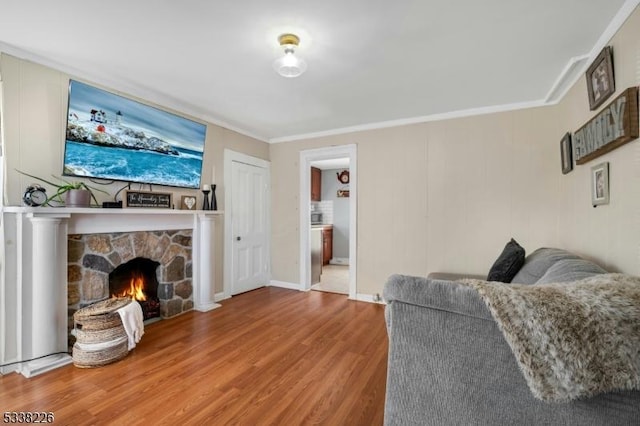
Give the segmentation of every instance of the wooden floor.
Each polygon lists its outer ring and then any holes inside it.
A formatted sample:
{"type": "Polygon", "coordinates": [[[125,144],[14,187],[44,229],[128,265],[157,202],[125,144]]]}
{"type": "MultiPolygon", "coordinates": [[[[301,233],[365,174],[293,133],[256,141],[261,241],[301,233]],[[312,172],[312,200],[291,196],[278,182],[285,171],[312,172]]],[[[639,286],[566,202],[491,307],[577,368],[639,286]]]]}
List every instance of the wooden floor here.
{"type": "Polygon", "coordinates": [[[18,374],[0,375],[0,408],[4,411],[45,411],[55,413],[55,424],[117,424],[121,425],[162,424],[188,425],[193,424],[289,425],[310,424],[341,425],[380,425],[383,420],[388,345],[382,305],[351,301],[342,295],[319,292],[303,292],[267,287],[237,296],[222,303],[223,307],[207,313],[191,312],[146,326],[145,335],[136,348],[121,361],[97,369],[80,369],[71,365],[28,379],[18,374]]]}

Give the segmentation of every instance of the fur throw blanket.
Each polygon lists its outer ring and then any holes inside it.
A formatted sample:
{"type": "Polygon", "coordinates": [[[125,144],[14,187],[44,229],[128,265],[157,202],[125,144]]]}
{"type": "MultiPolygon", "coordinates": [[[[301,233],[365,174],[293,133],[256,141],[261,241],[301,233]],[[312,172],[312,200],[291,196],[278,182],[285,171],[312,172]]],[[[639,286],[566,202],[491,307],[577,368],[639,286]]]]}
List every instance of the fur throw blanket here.
{"type": "Polygon", "coordinates": [[[459,281],[477,290],[487,305],[513,352],[529,387],[535,397],[547,402],[564,402],[593,396],[605,392],[619,390],[640,390],[640,278],[621,274],[603,274],[572,282],[534,285],[508,284],[467,279],[459,281]]]}

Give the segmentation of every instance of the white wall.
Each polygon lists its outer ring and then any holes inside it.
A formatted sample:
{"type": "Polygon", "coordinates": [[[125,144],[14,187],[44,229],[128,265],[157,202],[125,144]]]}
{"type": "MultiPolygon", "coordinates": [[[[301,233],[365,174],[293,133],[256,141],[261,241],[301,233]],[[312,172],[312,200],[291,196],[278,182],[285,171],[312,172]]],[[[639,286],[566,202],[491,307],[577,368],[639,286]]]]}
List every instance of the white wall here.
{"type": "Polygon", "coordinates": [[[333,258],[349,259],[349,234],[350,230],[349,215],[349,198],[341,197],[337,197],[337,191],[340,189],[348,189],[349,186],[341,183],[337,178],[337,174],[346,169],[329,169],[327,170],[322,170],[322,201],[331,201],[333,208],[333,258]]]}

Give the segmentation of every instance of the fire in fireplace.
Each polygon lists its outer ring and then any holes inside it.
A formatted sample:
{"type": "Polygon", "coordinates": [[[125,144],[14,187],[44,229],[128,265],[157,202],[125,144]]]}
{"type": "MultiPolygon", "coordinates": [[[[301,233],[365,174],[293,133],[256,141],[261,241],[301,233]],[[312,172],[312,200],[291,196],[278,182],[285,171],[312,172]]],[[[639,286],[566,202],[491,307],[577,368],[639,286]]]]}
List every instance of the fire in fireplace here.
{"type": "Polygon", "coordinates": [[[135,272],[131,274],[129,282],[129,287],[124,289],[120,293],[112,294],[112,297],[129,297],[134,300],[141,301],[146,301],[147,297],[145,293],[146,281],[144,276],[135,272]]]}
{"type": "Polygon", "coordinates": [[[138,257],[116,267],[109,275],[109,294],[113,297],[128,297],[139,302],[142,308],[144,320],[146,320],[160,316],[160,301],[158,297],[158,283],[156,271],[160,263],[143,257],[138,257]]]}

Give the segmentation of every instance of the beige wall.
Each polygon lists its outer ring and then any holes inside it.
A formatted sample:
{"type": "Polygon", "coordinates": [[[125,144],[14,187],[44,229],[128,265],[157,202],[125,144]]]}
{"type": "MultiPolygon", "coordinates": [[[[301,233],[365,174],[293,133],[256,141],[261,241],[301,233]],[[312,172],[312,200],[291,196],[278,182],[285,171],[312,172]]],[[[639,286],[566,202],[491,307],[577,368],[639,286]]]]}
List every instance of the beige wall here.
{"type": "MultiPolygon", "coordinates": [[[[16,173],[15,168],[46,179],[52,175],[60,176],[62,169],[69,78],[76,78],[62,72],[3,53],[0,57],[0,73],[3,83],[3,122],[6,177],[4,196],[5,205],[21,205],[22,192],[34,179],[16,173]]],[[[269,145],[213,124],[207,123],[207,127],[203,168],[203,183],[214,183],[218,185],[216,192],[219,209],[224,211],[223,153],[226,148],[263,159],[269,160],[269,145]]],[[[216,218],[216,292],[222,292],[223,250],[224,227],[222,218],[216,218]]],[[[166,187],[166,191],[173,192],[176,200],[184,194],[192,194],[197,191],[166,187]]],[[[112,195],[123,186],[122,181],[106,186],[107,191],[112,195]]],[[[203,121],[160,105],[152,105],[197,121],[203,121]]],[[[111,200],[112,196],[96,193],[99,202],[111,200]]],[[[104,89],[130,97],[110,88],[104,89]]]]}
{"type": "MultiPolygon", "coordinates": [[[[358,148],[358,293],[369,294],[380,293],[387,277],[392,273],[423,274],[433,271],[454,271],[485,274],[508,239],[513,235],[529,252],[541,246],[559,246],[592,258],[611,270],[640,274],[640,201],[640,146],[636,140],[563,176],[560,170],[559,140],[566,131],[574,131],[597,113],[589,111],[585,83],[582,77],[559,105],[406,126],[270,145],[208,123],[203,179],[220,184],[217,194],[220,208],[224,210],[223,150],[227,148],[272,161],[272,279],[296,284],[299,279],[299,151],[306,149],[354,143],[358,148]],[[611,203],[594,209],[590,204],[589,168],[602,161],[610,161],[611,203]]],[[[5,197],[9,204],[19,205],[21,192],[31,180],[14,172],[15,167],[41,175],[59,174],[61,168],[68,75],[9,55],[1,55],[0,70],[4,84],[4,122],[7,181],[5,197]]],[[[617,92],[640,83],[640,11],[636,10],[612,40],[617,92]]],[[[217,292],[222,290],[222,255],[216,260],[217,292]]],[[[222,221],[216,239],[216,252],[222,254],[222,221]]]]}
{"type": "Polygon", "coordinates": [[[297,216],[299,185],[299,151],[307,149],[352,143],[357,145],[358,170],[357,253],[357,292],[364,294],[381,293],[384,282],[393,273],[425,275],[433,270],[486,273],[508,239],[513,236],[527,248],[533,249],[543,245],[558,245],[557,213],[559,205],[559,191],[558,126],[551,109],[527,110],[383,129],[271,146],[273,226],[272,255],[274,280],[297,283],[299,279],[299,225],[297,216]]]}
{"type": "MultiPolygon", "coordinates": [[[[560,179],[560,244],[595,259],[609,270],[640,275],[640,143],[637,139],[583,165],[575,166],[573,171],[560,179]],[[610,164],[610,205],[591,207],[590,182],[590,167],[606,161],[610,164]]],[[[562,131],[575,131],[588,121],[625,89],[640,84],[640,10],[638,7],[608,44],[613,47],[614,68],[616,91],[597,111],[589,111],[585,79],[581,78],[554,110],[563,125],[562,131]]]]}
{"type": "MultiPolygon", "coordinates": [[[[611,270],[640,275],[640,195],[640,145],[636,141],[575,169],[568,175],[561,174],[559,141],[565,132],[576,130],[597,113],[589,111],[585,83],[582,77],[559,105],[326,137],[271,145],[273,223],[272,264],[274,280],[297,283],[299,279],[298,158],[300,150],[352,143],[358,144],[357,293],[379,294],[387,277],[393,273],[425,275],[433,271],[449,271],[486,274],[507,240],[513,236],[530,252],[541,246],[563,247],[594,259],[611,270]],[[609,160],[611,169],[611,203],[594,209],[590,204],[590,166],[609,160]]],[[[640,82],[640,11],[636,10],[613,40],[617,93],[640,82]]]]}

